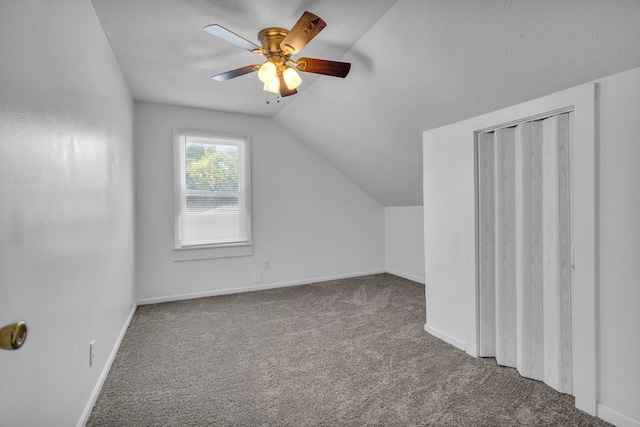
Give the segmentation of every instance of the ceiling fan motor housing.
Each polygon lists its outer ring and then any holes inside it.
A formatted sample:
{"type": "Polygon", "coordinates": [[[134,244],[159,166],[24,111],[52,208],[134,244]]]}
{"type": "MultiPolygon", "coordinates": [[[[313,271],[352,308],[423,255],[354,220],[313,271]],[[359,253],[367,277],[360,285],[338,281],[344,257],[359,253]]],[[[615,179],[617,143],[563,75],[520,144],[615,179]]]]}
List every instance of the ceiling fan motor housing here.
{"type": "Polygon", "coordinates": [[[289,31],[285,29],[276,27],[270,27],[262,30],[258,33],[258,38],[260,42],[261,46],[268,54],[275,53],[279,54],[282,53],[281,44],[285,37],[288,35],[289,31]]]}

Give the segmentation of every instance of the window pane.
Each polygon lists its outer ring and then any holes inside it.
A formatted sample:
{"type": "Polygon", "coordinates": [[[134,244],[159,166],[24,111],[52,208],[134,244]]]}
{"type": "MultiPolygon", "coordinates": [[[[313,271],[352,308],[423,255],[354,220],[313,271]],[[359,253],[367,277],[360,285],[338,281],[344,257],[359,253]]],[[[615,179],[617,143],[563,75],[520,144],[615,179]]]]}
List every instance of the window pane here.
{"type": "Polygon", "coordinates": [[[238,191],[239,153],[239,147],[231,145],[217,145],[187,142],[185,148],[185,152],[186,190],[233,191],[238,191]]]}

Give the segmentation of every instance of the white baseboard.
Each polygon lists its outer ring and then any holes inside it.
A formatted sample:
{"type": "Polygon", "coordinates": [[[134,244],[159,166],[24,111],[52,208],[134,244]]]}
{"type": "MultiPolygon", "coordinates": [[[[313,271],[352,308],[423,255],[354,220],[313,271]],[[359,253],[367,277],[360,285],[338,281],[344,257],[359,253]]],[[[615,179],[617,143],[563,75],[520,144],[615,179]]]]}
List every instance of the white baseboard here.
{"type": "Polygon", "coordinates": [[[403,273],[395,270],[389,269],[387,269],[386,272],[393,275],[413,281],[418,283],[425,284],[425,278],[423,278],[409,274],[403,273]]]}
{"type": "Polygon", "coordinates": [[[434,336],[466,352],[466,343],[462,341],[435,328],[434,328],[427,324],[425,324],[424,327],[425,331],[434,336]]]}
{"type": "Polygon", "coordinates": [[[608,407],[600,403],[597,403],[596,413],[598,417],[618,427],[640,427],[640,420],[632,418],[626,415],[608,407]]]}
{"type": "Polygon", "coordinates": [[[93,408],[97,400],[104,383],[124,337],[137,308],[137,304],[134,304],[118,336],[111,352],[101,373],[90,397],[78,422],[77,427],[84,427],[86,424],[93,408]]]}
{"type": "Polygon", "coordinates": [[[143,305],[182,300],[206,297],[239,293],[262,290],[272,289],[284,287],[303,285],[341,279],[377,274],[384,273],[388,271],[381,269],[367,272],[359,272],[339,275],[311,278],[291,281],[239,287],[237,288],[230,288],[200,292],[167,296],[150,298],[146,298],[138,300],[138,305],[143,305]]]}

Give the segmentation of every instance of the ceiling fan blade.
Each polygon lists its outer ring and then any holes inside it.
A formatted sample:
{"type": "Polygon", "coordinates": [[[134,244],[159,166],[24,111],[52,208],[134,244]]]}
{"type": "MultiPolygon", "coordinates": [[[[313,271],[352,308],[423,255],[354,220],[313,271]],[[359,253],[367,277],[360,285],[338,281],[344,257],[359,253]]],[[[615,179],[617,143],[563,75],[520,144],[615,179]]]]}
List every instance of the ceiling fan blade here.
{"type": "Polygon", "coordinates": [[[296,68],[301,71],[344,78],[349,73],[351,65],[350,63],[326,60],[310,58],[299,58],[295,63],[296,68]]]}
{"type": "Polygon", "coordinates": [[[282,75],[280,75],[279,78],[279,85],[280,93],[282,97],[286,97],[297,93],[297,89],[289,89],[286,84],[282,75]]]}
{"type": "Polygon", "coordinates": [[[220,38],[235,45],[247,50],[253,53],[262,54],[266,53],[261,47],[238,35],[223,27],[217,24],[212,24],[205,27],[204,26],[204,30],[211,34],[220,38]]]}
{"type": "Polygon", "coordinates": [[[326,22],[314,14],[307,11],[305,11],[283,40],[280,45],[285,54],[290,55],[297,53],[323,29],[326,27],[326,22]]]}
{"type": "Polygon", "coordinates": [[[219,81],[224,81],[256,71],[262,66],[254,63],[253,65],[246,66],[238,69],[233,70],[223,73],[212,76],[212,79],[219,81]]]}

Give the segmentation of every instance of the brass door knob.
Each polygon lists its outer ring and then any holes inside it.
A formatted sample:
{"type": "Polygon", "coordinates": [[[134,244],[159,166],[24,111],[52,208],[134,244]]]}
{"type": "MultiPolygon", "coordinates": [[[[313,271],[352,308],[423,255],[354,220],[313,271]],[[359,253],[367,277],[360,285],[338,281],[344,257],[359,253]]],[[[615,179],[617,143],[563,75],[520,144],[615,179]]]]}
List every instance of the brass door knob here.
{"type": "Polygon", "coordinates": [[[26,339],[27,335],[27,327],[24,322],[20,321],[3,327],[0,330],[0,348],[7,350],[16,350],[20,348],[24,343],[26,339]]]}

